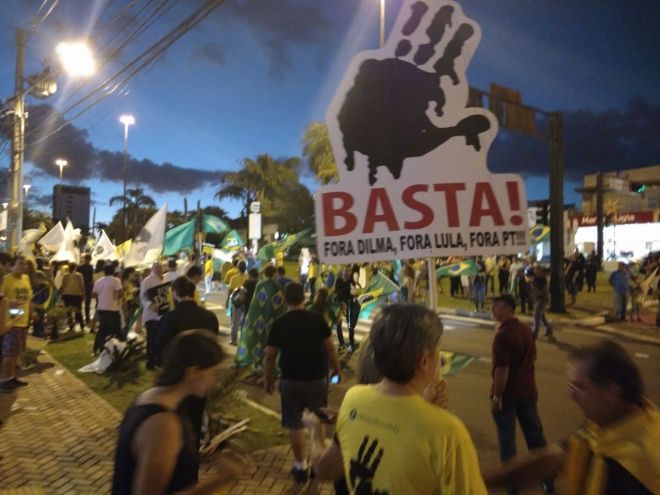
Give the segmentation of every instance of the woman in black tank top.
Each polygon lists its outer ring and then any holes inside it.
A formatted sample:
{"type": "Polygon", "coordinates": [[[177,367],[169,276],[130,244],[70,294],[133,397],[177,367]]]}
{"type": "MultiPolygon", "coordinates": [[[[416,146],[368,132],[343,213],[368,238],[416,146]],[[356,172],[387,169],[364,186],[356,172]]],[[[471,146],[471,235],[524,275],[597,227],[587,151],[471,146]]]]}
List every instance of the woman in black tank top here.
{"type": "Polygon", "coordinates": [[[168,345],[163,362],[163,370],[154,387],[139,395],[132,406],[127,410],[120,426],[115,459],[112,493],[116,495],[157,495],[175,493],[211,493],[241,472],[246,461],[236,454],[226,454],[219,460],[221,476],[203,485],[196,486],[199,466],[199,447],[196,434],[193,430],[188,418],[178,410],[183,400],[188,396],[204,397],[215,384],[219,365],[223,357],[223,353],[214,335],[205,330],[190,330],[177,335],[168,345]]]}

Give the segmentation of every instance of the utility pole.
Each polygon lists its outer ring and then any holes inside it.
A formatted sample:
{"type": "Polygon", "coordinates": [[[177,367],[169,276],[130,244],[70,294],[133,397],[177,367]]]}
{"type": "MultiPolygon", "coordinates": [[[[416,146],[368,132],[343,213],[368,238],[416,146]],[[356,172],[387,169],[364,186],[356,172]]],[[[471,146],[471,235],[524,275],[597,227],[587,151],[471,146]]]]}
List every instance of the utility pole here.
{"type": "Polygon", "coordinates": [[[23,213],[23,160],[24,154],[25,110],[24,75],[24,58],[26,39],[24,30],[16,29],[16,57],[15,80],[15,91],[13,101],[14,108],[13,117],[13,136],[11,146],[11,159],[9,183],[9,201],[7,231],[8,250],[13,254],[18,247],[22,233],[23,213]]]}
{"type": "Polygon", "coordinates": [[[502,127],[537,136],[535,121],[536,113],[545,116],[549,123],[549,131],[548,136],[550,156],[550,226],[551,264],[551,312],[565,313],[565,299],[563,273],[564,269],[564,222],[563,189],[564,162],[563,155],[563,125],[561,112],[549,112],[523,104],[520,93],[491,83],[491,91],[487,92],[470,86],[469,101],[469,106],[475,106],[484,107],[483,96],[488,97],[490,110],[494,113],[502,127]]]}
{"type": "Polygon", "coordinates": [[[604,186],[603,173],[598,171],[596,178],[597,183],[596,188],[596,208],[597,230],[597,245],[596,249],[599,262],[599,270],[602,266],[604,249],[604,237],[603,233],[604,227],[604,186]]]}
{"type": "Polygon", "coordinates": [[[565,313],[564,268],[564,223],[563,190],[564,163],[563,156],[563,121],[561,113],[554,112],[549,115],[550,130],[549,134],[550,142],[550,238],[551,260],[551,277],[550,282],[551,300],[550,311],[557,313],[565,313]]]}

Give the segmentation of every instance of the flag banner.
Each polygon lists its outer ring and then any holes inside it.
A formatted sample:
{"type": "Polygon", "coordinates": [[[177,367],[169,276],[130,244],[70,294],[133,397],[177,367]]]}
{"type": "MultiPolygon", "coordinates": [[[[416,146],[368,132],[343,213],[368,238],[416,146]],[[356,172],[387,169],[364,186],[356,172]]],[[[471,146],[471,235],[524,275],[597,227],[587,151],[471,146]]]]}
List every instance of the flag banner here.
{"type": "Polygon", "coordinates": [[[244,242],[239,234],[236,230],[232,230],[227,233],[220,244],[219,249],[225,251],[235,251],[239,249],[244,246],[244,242]]]}
{"type": "Polygon", "coordinates": [[[104,230],[102,230],[101,235],[99,239],[96,243],[92,251],[92,263],[95,263],[99,260],[109,260],[113,261],[117,259],[116,248],[109,238],[104,230]]]}
{"type": "Polygon", "coordinates": [[[58,250],[52,259],[56,261],[73,261],[77,262],[79,257],[79,252],[75,245],[75,241],[80,238],[80,229],[75,229],[71,221],[68,219],[64,232],[64,238],[58,250]]]}
{"type": "Polygon", "coordinates": [[[58,222],[55,226],[42,237],[38,242],[46,251],[57,252],[60,248],[64,240],[65,233],[64,228],[61,222],[58,222]]]}
{"type": "Polygon", "coordinates": [[[443,351],[441,351],[441,361],[442,365],[441,370],[442,376],[447,377],[454,375],[466,368],[471,363],[474,361],[475,357],[466,354],[443,351]]]}
{"type": "Polygon", "coordinates": [[[388,303],[389,296],[394,293],[398,293],[401,288],[386,276],[378,272],[372,276],[367,286],[357,299],[361,306],[359,316],[360,319],[369,319],[375,309],[388,303]]]}
{"type": "Polygon", "coordinates": [[[478,269],[473,259],[471,259],[460,262],[441,266],[436,270],[436,277],[454,277],[464,275],[472,275],[477,273],[478,269]]]}
{"type": "Polygon", "coordinates": [[[221,234],[230,230],[229,225],[221,219],[215,216],[203,214],[201,221],[201,230],[206,233],[212,233],[221,234]]]}
{"type": "Polygon", "coordinates": [[[171,284],[168,282],[152,287],[147,290],[146,294],[149,300],[156,305],[158,314],[162,315],[168,311],[170,306],[169,300],[169,296],[171,288],[171,284]]]}
{"type": "Polygon", "coordinates": [[[544,240],[549,237],[550,231],[550,227],[543,225],[537,225],[530,230],[529,235],[531,243],[538,243],[544,240]]]}
{"type": "Polygon", "coordinates": [[[287,235],[283,240],[278,241],[274,241],[263,246],[259,250],[257,254],[258,260],[262,262],[268,262],[277,256],[277,254],[287,250],[311,236],[313,230],[309,228],[296,233],[287,235]]]}
{"type": "Polygon", "coordinates": [[[117,254],[117,258],[122,261],[128,254],[132,245],[132,239],[129,239],[121,244],[117,245],[115,249],[117,254]]]}
{"type": "Polygon", "coordinates": [[[167,206],[164,205],[149,219],[138,235],[134,239],[129,252],[124,261],[124,266],[128,267],[139,265],[147,265],[152,263],[158,259],[162,253],[166,222],[167,206]]]}
{"type": "Polygon", "coordinates": [[[175,254],[183,250],[192,248],[194,244],[195,220],[191,220],[187,222],[171,229],[166,232],[165,235],[163,251],[163,255],[170,256],[175,254]]]}

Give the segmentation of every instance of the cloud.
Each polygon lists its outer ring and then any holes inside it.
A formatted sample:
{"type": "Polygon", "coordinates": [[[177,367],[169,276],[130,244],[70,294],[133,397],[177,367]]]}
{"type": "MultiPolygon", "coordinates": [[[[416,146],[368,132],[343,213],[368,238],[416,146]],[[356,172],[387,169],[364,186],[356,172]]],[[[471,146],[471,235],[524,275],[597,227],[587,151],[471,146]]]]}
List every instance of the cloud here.
{"type": "MultiPolygon", "coordinates": [[[[582,180],[584,175],[602,171],[616,171],[659,164],[660,158],[660,104],[649,103],[639,98],[630,99],[624,110],[608,110],[601,113],[586,109],[564,113],[565,176],[567,180],[582,180]]],[[[549,171],[549,151],[547,140],[540,138],[533,138],[509,131],[501,129],[491,149],[489,156],[489,168],[494,172],[512,172],[535,176],[547,175],[549,171]]]]}
{"type": "MultiPolygon", "coordinates": [[[[51,136],[47,135],[67,122],[64,117],[49,105],[30,106],[30,124],[26,138],[26,160],[32,163],[34,167],[31,173],[36,177],[50,176],[57,177],[60,169],[54,164],[56,159],[61,158],[70,162],[65,171],[67,180],[81,181],[89,179],[97,179],[109,181],[123,181],[124,153],[96,149],[90,141],[87,132],[73,125],[68,125],[51,136]],[[42,141],[42,136],[48,136],[42,141]]],[[[131,185],[139,184],[155,192],[174,192],[187,193],[208,184],[219,184],[222,171],[212,171],[178,166],[167,162],[158,164],[148,159],[139,160],[129,157],[128,170],[128,179],[131,185]]]]}
{"type": "Polygon", "coordinates": [[[205,64],[207,63],[221,67],[225,65],[227,61],[227,47],[220,43],[202,43],[204,44],[194,46],[191,55],[191,60],[205,64]]]}
{"type": "Polygon", "coordinates": [[[252,0],[238,0],[228,3],[216,11],[211,19],[218,24],[226,27],[227,15],[244,24],[248,30],[256,39],[268,56],[269,62],[269,72],[274,75],[281,75],[292,63],[289,54],[290,50],[297,47],[321,42],[325,40],[331,28],[331,23],[329,19],[323,2],[312,3],[305,0],[279,0],[275,2],[256,2],[252,0]]]}

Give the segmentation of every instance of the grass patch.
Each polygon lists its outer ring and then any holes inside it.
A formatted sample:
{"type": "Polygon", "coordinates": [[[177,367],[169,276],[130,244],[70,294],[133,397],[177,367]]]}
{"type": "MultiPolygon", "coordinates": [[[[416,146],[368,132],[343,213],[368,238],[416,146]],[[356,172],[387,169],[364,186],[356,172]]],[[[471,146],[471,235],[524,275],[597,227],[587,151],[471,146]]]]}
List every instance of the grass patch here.
{"type": "MultiPolygon", "coordinates": [[[[83,366],[92,362],[95,358],[90,355],[95,335],[85,334],[81,337],[57,342],[49,342],[44,349],[62,365],[121,413],[132,403],[136,396],[152,386],[156,375],[154,371],[146,370],[143,363],[137,373],[116,373],[110,374],[80,373],[76,371],[83,366]]],[[[237,381],[239,377],[235,370],[227,368],[221,371],[220,381],[227,390],[227,394],[214,398],[215,404],[209,405],[212,409],[220,411],[228,419],[234,422],[250,417],[249,430],[232,437],[232,443],[246,452],[250,452],[286,443],[287,439],[278,420],[244,403],[233,393],[238,386],[237,381]]],[[[40,348],[38,340],[34,339],[37,346],[30,342],[30,347],[40,348]]],[[[227,359],[227,367],[231,366],[231,359],[227,359]]]]}

